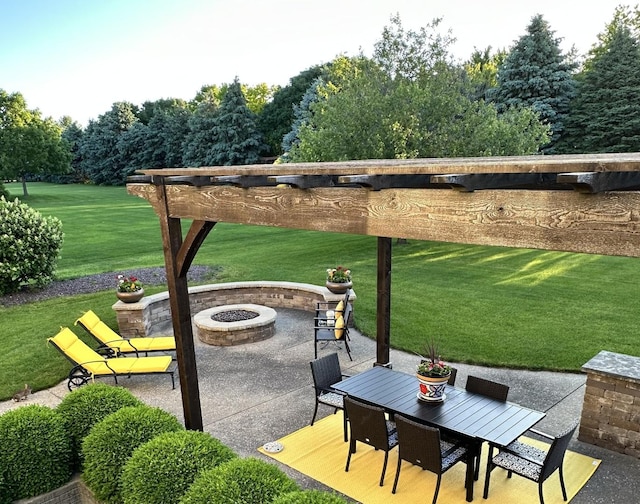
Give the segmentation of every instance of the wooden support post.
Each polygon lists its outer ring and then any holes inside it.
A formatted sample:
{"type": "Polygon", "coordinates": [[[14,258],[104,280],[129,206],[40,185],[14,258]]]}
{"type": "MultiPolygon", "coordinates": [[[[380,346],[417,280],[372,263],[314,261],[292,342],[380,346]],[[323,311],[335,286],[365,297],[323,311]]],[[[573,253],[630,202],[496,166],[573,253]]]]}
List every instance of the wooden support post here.
{"type": "MultiPolygon", "coordinates": [[[[167,281],[174,334],[176,341],[176,352],[183,406],[185,425],[187,429],[203,431],[203,427],[193,334],[190,310],[186,270],[179,262],[179,256],[182,243],[181,219],[170,218],[165,205],[163,215],[159,215],[162,235],[167,281]]],[[[162,185],[162,197],[167,198],[162,185]]]]}
{"type": "Polygon", "coordinates": [[[377,279],[377,348],[376,361],[375,365],[382,366],[390,366],[390,334],[391,272],[392,250],[392,239],[385,237],[378,237],[377,279]]]}

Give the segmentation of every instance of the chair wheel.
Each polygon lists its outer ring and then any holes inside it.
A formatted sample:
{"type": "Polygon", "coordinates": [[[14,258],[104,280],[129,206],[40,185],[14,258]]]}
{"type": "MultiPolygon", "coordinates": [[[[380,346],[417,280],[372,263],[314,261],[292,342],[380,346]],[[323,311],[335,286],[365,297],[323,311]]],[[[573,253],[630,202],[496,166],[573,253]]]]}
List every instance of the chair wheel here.
{"type": "Polygon", "coordinates": [[[82,369],[74,369],[70,374],[68,380],[68,386],[69,392],[84,385],[89,381],[89,375],[82,369]]]}

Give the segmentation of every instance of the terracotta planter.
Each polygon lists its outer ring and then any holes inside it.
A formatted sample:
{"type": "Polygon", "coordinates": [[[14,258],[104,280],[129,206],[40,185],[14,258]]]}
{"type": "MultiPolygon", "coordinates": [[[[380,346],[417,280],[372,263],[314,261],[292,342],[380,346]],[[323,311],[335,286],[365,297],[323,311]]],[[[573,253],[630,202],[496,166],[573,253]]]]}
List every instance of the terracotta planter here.
{"type": "Polygon", "coordinates": [[[339,283],[335,282],[326,281],[326,286],[329,291],[336,294],[345,294],[348,290],[352,288],[352,282],[339,283]]]}
{"type": "Polygon", "coordinates": [[[417,374],[416,376],[419,381],[419,390],[417,395],[418,399],[428,402],[442,402],[447,397],[444,393],[446,385],[450,375],[433,377],[429,376],[425,376],[417,374]]]}
{"type": "Polygon", "coordinates": [[[144,295],[144,289],[140,289],[140,290],[132,292],[124,292],[116,291],[116,294],[119,300],[125,303],[135,303],[139,301],[144,295]]]}

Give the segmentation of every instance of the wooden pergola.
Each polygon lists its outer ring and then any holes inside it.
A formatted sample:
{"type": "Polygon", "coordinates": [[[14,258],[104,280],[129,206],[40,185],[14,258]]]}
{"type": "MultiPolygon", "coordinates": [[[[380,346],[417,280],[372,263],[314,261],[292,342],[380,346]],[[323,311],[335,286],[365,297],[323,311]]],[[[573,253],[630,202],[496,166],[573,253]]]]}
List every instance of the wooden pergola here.
{"type": "Polygon", "coordinates": [[[376,365],[389,365],[390,335],[391,247],[393,238],[400,238],[638,257],[640,253],[640,153],[573,156],[543,156],[361,161],[219,167],[157,169],[144,170],[127,181],[128,192],[148,200],[159,218],[162,236],[186,428],[202,431],[202,420],[187,281],[187,273],[200,246],[217,222],[235,223],[376,236],[378,240],[376,365]],[[182,219],[192,221],[183,240],[182,219]]]}

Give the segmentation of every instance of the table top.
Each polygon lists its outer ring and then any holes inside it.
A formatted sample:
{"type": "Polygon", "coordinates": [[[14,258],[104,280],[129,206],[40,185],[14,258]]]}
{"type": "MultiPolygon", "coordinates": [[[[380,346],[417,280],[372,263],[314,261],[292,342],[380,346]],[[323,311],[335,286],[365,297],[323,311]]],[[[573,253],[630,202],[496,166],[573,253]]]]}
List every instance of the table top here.
{"type": "Polygon", "coordinates": [[[545,413],[529,409],[513,403],[496,400],[486,396],[447,385],[444,402],[436,403],[428,403],[418,398],[418,381],[416,376],[377,366],[335,384],[334,388],[362,401],[383,407],[387,411],[401,414],[417,421],[435,426],[463,436],[491,442],[501,446],[511,443],[545,417],[545,413]]]}

